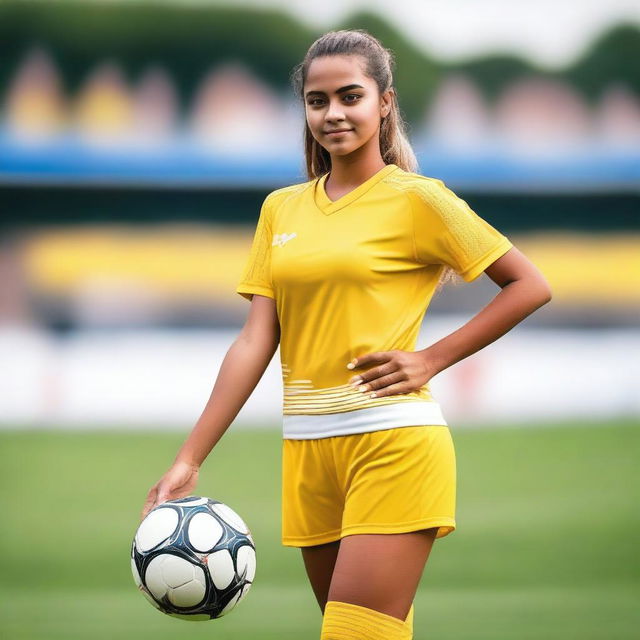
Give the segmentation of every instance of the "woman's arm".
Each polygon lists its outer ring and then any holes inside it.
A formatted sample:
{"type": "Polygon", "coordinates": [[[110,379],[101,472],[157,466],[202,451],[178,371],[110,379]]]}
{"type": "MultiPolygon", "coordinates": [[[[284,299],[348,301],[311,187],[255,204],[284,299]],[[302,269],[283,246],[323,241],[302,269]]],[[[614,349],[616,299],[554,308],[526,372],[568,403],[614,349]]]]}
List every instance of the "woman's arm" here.
{"type": "Polygon", "coordinates": [[[175,460],[200,465],[225,432],[257,385],[273,356],[279,343],[280,332],[275,303],[273,299],[255,294],[252,299],[250,311],[246,322],[238,337],[230,347],[222,363],[210,397],[201,415],[189,436],[176,456],[175,460]]]}
{"type": "Polygon", "coordinates": [[[149,491],[142,513],[143,517],[159,503],[189,494],[195,487],[200,465],[223,435],[255,388],[276,351],[280,338],[280,329],[274,300],[265,296],[253,295],[248,317],[242,330],[229,349],[223,361],[207,404],[188,437],[178,452],[173,465],[149,491]]]}
{"type": "Polygon", "coordinates": [[[424,355],[432,376],[485,347],[502,336],[534,311],[551,300],[552,294],[549,284],[534,264],[514,246],[509,251],[489,266],[484,272],[502,289],[492,301],[462,327],[434,344],[419,352],[424,355]]]}
{"type": "Polygon", "coordinates": [[[367,354],[354,359],[346,368],[353,370],[378,365],[351,378],[350,382],[362,392],[378,397],[407,393],[419,388],[438,373],[495,341],[538,308],[551,300],[551,289],[543,275],[517,248],[513,247],[488,267],[484,272],[502,289],[493,300],[461,328],[423,350],[412,352],[397,350],[367,354]]]}

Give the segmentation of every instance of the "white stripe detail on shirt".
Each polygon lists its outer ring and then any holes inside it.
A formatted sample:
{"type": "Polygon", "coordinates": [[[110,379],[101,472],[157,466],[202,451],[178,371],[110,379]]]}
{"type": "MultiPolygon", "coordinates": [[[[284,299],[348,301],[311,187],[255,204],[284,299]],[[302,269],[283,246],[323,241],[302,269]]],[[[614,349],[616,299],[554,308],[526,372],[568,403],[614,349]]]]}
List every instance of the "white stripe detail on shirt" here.
{"type": "Polygon", "coordinates": [[[439,403],[426,401],[423,402],[398,403],[328,414],[293,414],[283,415],[283,439],[312,439],[369,432],[398,427],[425,425],[447,425],[439,403]]]}

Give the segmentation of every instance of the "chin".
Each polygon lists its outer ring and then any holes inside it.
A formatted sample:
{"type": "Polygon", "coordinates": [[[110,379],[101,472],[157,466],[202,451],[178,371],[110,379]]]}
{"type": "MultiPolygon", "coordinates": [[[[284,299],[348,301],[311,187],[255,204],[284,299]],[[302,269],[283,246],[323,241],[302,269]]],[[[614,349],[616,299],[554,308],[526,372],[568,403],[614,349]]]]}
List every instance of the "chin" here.
{"type": "Polygon", "coordinates": [[[357,150],[357,148],[338,147],[334,147],[326,150],[331,154],[337,156],[345,156],[350,154],[357,150]]]}
{"type": "Polygon", "coordinates": [[[346,155],[353,152],[355,149],[348,147],[342,147],[338,145],[329,146],[321,145],[324,150],[331,155],[339,156],[346,155]]]}
{"type": "Polygon", "coordinates": [[[348,144],[342,143],[335,143],[324,147],[328,151],[337,155],[346,155],[355,151],[356,151],[362,147],[364,143],[360,143],[359,141],[355,141],[351,140],[348,144]]]}

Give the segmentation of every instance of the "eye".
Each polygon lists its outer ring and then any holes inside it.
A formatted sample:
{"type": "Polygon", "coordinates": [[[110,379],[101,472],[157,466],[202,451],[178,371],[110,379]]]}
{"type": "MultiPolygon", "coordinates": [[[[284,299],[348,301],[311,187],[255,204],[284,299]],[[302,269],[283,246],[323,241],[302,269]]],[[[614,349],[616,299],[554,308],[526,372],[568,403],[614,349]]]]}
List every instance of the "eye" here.
{"type": "MultiPolygon", "coordinates": [[[[346,94],[345,93],[344,98],[356,98],[353,100],[347,100],[348,103],[353,103],[357,101],[357,99],[361,98],[362,97],[358,94],[346,94]]],[[[308,104],[310,106],[317,106],[318,101],[319,103],[323,102],[323,98],[314,98],[310,100],[309,99],[308,104]]]]}

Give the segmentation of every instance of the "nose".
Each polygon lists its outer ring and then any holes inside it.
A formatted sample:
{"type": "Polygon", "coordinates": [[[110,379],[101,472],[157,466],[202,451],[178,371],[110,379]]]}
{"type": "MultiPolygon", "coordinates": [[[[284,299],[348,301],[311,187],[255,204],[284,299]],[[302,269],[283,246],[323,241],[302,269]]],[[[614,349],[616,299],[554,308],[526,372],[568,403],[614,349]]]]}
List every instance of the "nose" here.
{"type": "Polygon", "coordinates": [[[325,120],[332,123],[344,120],[344,116],[343,109],[342,105],[339,100],[332,101],[331,100],[329,104],[328,109],[325,116],[325,120]]]}

